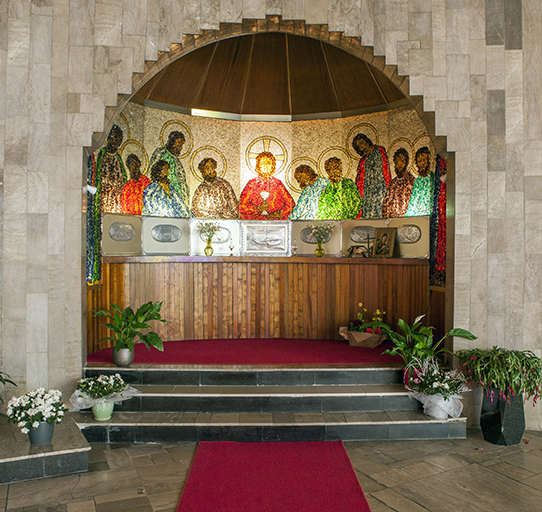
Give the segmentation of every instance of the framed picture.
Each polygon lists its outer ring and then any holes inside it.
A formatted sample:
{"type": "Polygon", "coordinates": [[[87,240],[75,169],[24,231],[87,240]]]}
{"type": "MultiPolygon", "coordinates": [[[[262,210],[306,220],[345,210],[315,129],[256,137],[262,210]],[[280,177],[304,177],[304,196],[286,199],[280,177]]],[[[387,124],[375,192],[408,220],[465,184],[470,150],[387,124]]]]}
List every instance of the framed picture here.
{"type": "Polygon", "coordinates": [[[388,258],[392,257],[394,252],[395,240],[396,228],[375,228],[375,237],[372,250],[372,257],[388,258]]]}
{"type": "Polygon", "coordinates": [[[241,256],[291,256],[291,223],[287,221],[241,221],[241,256]]]}
{"type": "Polygon", "coordinates": [[[133,256],[141,254],[142,248],[142,222],[140,216],[131,215],[111,214],[107,213],[102,216],[102,242],[101,247],[102,255],[107,256],[133,256]]]}
{"type": "Polygon", "coordinates": [[[165,255],[169,254],[176,255],[188,255],[190,250],[190,240],[189,236],[190,232],[189,223],[188,219],[165,217],[144,217],[143,222],[143,253],[150,255],[165,255]]]}

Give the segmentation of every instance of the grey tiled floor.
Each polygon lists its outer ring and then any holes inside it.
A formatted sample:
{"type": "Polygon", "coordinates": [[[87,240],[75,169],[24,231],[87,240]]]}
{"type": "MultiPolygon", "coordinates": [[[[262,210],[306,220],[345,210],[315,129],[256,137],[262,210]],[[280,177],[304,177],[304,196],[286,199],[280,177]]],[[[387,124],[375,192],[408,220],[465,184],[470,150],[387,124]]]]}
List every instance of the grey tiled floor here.
{"type": "MultiPolygon", "coordinates": [[[[400,512],[534,512],[542,510],[542,432],[526,432],[522,444],[510,447],[497,446],[484,442],[478,430],[471,430],[467,439],[455,440],[411,441],[345,442],[348,453],[373,512],[395,511],[400,512]]],[[[127,512],[175,511],[196,449],[196,445],[111,445],[93,444],[89,458],[91,470],[87,473],[9,484],[0,486],[0,508],[10,511],[127,512]]],[[[325,460],[321,468],[325,472],[325,460]]]]}

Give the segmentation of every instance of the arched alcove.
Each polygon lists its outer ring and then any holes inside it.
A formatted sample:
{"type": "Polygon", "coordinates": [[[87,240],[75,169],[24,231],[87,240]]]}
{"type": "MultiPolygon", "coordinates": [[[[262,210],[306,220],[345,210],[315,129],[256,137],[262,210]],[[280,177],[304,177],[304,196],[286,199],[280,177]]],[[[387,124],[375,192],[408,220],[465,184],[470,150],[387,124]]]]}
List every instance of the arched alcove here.
{"type": "Polygon", "coordinates": [[[448,162],[448,189],[447,204],[448,220],[447,243],[447,286],[445,298],[438,305],[446,308],[446,327],[450,326],[451,320],[453,271],[454,195],[454,155],[446,151],[446,137],[436,136],[434,113],[423,111],[423,98],[409,95],[409,78],[398,74],[397,67],[386,65],[384,56],[375,56],[372,47],[362,46],[359,39],[347,37],[337,32],[329,32],[328,27],[324,25],[307,25],[303,22],[293,21],[285,21],[275,16],[269,16],[264,20],[245,20],[239,24],[222,24],[219,31],[203,31],[198,35],[185,35],[182,44],[172,44],[170,52],[160,53],[156,62],[146,62],[144,73],[133,75],[133,87],[134,95],[123,95],[116,106],[106,108],[106,130],[101,133],[95,133],[90,153],[102,147],[109,129],[132,98],[142,89],[152,90],[151,82],[171,65],[182,60],[186,56],[194,54],[197,49],[208,47],[217,42],[246,35],[274,33],[290,34],[315,40],[340,49],[376,70],[392,84],[404,97],[408,103],[418,114],[427,131],[436,150],[448,162]]]}

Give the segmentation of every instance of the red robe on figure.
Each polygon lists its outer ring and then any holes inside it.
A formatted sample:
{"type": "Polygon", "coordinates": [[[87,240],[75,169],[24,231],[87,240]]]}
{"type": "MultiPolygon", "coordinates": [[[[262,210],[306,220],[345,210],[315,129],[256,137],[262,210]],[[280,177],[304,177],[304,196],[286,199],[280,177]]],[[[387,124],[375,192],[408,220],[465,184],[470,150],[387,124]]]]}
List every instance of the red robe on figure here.
{"type": "Polygon", "coordinates": [[[238,207],[241,219],[256,220],[286,220],[289,216],[295,206],[295,202],[283,184],[279,179],[273,177],[263,180],[260,176],[249,181],[246,185],[241,194],[238,207]],[[270,193],[265,201],[267,205],[265,212],[259,212],[258,209],[264,202],[264,198],[260,193],[270,193]],[[278,215],[270,215],[278,212],[278,215]],[[267,211],[267,215],[263,214],[267,211]]]}
{"type": "Polygon", "coordinates": [[[143,206],[143,194],[144,190],[151,182],[147,176],[141,175],[138,181],[131,179],[124,185],[121,196],[121,201],[122,213],[136,215],[141,215],[143,206]]]}

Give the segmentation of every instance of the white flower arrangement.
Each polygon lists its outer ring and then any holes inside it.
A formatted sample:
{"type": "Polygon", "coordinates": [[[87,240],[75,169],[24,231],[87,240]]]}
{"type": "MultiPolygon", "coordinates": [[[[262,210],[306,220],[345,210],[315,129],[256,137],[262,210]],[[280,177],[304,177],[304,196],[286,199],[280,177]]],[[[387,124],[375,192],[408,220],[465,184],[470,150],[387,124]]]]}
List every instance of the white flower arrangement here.
{"type": "Polygon", "coordinates": [[[32,429],[37,428],[42,421],[59,424],[63,418],[68,409],[61,400],[62,394],[59,390],[51,390],[47,391],[43,388],[39,388],[30,391],[19,397],[14,397],[9,401],[7,411],[8,421],[17,425],[24,434],[28,433],[32,429]]]}
{"type": "Polygon", "coordinates": [[[70,402],[75,410],[79,410],[89,408],[95,405],[113,402],[123,401],[139,394],[138,390],[132,387],[123,380],[119,373],[109,375],[102,374],[96,377],[90,377],[80,380],[76,389],[70,398],[70,402]]]}
{"type": "Polygon", "coordinates": [[[325,239],[331,234],[334,229],[334,225],[330,224],[323,224],[321,225],[315,225],[317,226],[310,225],[306,226],[310,229],[312,235],[316,241],[320,242],[324,242],[325,239]]]}
{"type": "Polygon", "coordinates": [[[197,228],[200,232],[201,236],[207,241],[212,241],[213,237],[220,231],[221,227],[218,222],[198,222],[197,228]]]}

